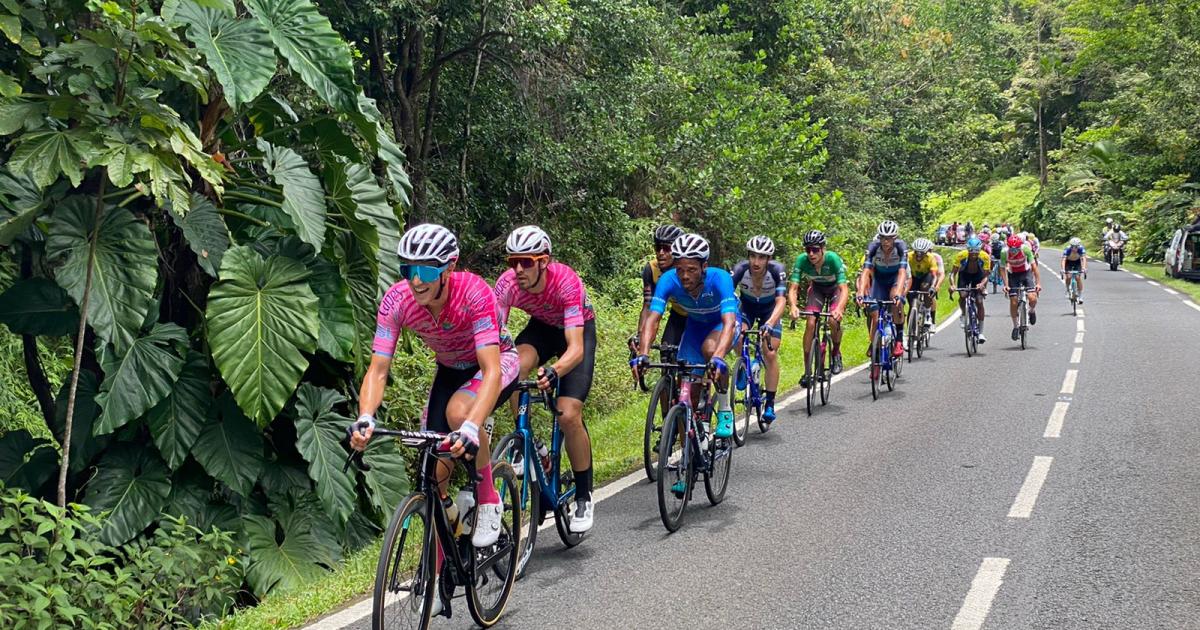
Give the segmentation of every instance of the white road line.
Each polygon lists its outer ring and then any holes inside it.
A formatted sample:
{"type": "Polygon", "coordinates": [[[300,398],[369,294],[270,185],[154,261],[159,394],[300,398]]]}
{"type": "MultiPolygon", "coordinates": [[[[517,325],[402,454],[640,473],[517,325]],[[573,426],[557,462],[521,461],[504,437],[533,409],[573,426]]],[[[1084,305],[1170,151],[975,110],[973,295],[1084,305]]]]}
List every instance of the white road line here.
{"type": "MultiPolygon", "coordinates": [[[[1045,430],[1043,436],[1045,438],[1059,438],[1060,436],[1066,413],[1069,407],[1069,402],[1056,402],[1055,406],[1050,416],[1045,430]]],[[[1072,388],[1074,386],[1072,381],[1072,388]]]]}
{"type": "Polygon", "coordinates": [[[1082,319],[1077,319],[1077,331],[1080,332],[1085,332],[1086,328],[1085,327],[1085,323],[1082,319]]]}
{"type": "Polygon", "coordinates": [[[1077,315],[1079,318],[1083,318],[1085,316],[1085,312],[1083,308],[1078,306],[1077,311],[1077,315]]]}
{"type": "Polygon", "coordinates": [[[1060,392],[1061,394],[1070,395],[1074,393],[1077,378],[1078,374],[1078,370],[1074,369],[1068,369],[1066,372],[1060,392]]]}
{"type": "Polygon", "coordinates": [[[979,630],[983,626],[1010,562],[1009,558],[984,558],[974,578],[962,605],[952,624],[952,630],[979,630]]]}
{"type": "Polygon", "coordinates": [[[1076,335],[1074,343],[1077,344],[1082,344],[1084,339],[1084,333],[1079,331],[1076,335]]]}
{"type": "Polygon", "coordinates": [[[1075,347],[1072,352],[1070,363],[1075,364],[1079,364],[1081,359],[1082,349],[1081,347],[1075,347]]]}
{"type": "Polygon", "coordinates": [[[1161,284],[1155,281],[1151,280],[1147,280],[1147,283],[1151,285],[1156,287],[1161,286],[1161,284]]]}
{"type": "Polygon", "coordinates": [[[1137,273],[1129,271],[1131,272],[1127,272],[1139,279],[1145,279],[1145,277],[1137,273]]]}
{"type": "Polygon", "coordinates": [[[1166,292],[1171,295],[1179,295],[1179,292],[1173,289],[1167,287],[1163,287],[1166,292]]]}
{"type": "Polygon", "coordinates": [[[1192,301],[1185,301],[1184,304],[1193,309],[1200,311],[1200,305],[1199,305],[1192,301]]]}
{"type": "Polygon", "coordinates": [[[1039,494],[1048,474],[1053,458],[1048,456],[1036,456],[1012,506],[1008,514],[1008,518],[1029,518],[1039,494]]]}

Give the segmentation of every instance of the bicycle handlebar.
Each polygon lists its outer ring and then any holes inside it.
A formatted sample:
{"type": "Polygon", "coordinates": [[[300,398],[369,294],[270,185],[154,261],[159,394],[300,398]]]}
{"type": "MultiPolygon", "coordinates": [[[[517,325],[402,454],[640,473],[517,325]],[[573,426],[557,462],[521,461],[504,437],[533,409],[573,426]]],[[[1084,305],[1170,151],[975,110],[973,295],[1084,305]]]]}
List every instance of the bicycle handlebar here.
{"type": "MultiPolygon", "coordinates": [[[[543,402],[552,415],[557,416],[563,415],[556,406],[557,392],[554,393],[546,392],[542,392],[537,395],[531,395],[531,402],[543,402]]],[[[531,379],[518,381],[515,386],[518,391],[523,391],[536,390],[540,389],[537,379],[531,379]]]]}
{"type": "MultiPolygon", "coordinates": [[[[482,478],[474,468],[467,465],[465,460],[449,455],[449,444],[444,449],[440,446],[445,441],[449,434],[431,431],[392,430],[378,427],[372,432],[371,441],[377,437],[399,437],[402,444],[411,448],[433,449],[435,458],[453,460],[464,467],[472,481],[480,481],[482,478]]],[[[347,472],[351,464],[361,471],[366,472],[373,468],[363,460],[364,451],[352,450],[342,468],[343,473],[347,472]]]]}

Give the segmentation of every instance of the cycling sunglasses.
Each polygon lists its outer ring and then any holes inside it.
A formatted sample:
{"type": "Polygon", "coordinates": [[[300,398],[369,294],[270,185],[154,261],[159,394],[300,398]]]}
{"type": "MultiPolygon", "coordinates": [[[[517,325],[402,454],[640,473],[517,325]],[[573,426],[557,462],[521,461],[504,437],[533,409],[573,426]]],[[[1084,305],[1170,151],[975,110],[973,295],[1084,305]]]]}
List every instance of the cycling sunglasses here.
{"type": "Polygon", "coordinates": [[[525,269],[533,267],[540,261],[546,260],[549,258],[544,255],[540,255],[536,256],[511,256],[507,258],[508,265],[515,270],[520,269],[525,269]]]}
{"type": "Polygon", "coordinates": [[[655,242],[655,251],[663,251],[670,252],[672,244],[668,242],[655,242]]]}
{"type": "Polygon", "coordinates": [[[411,281],[419,278],[422,283],[430,283],[435,282],[448,267],[449,264],[438,266],[410,264],[405,263],[400,266],[401,277],[407,280],[411,281]]]}
{"type": "Polygon", "coordinates": [[[805,248],[806,252],[811,253],[818,253],[825,248],[822,246],[811,246],[805,248]]]}

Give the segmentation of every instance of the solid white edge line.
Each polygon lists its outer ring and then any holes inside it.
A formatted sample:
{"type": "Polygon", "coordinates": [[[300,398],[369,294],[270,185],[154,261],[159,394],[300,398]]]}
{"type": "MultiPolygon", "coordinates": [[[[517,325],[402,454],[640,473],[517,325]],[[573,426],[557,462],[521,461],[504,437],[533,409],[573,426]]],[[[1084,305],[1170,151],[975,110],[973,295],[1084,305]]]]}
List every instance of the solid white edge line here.
{"type": "Polygon", "coordinates": [[[1060,393],[1067,395],[1072,395],[1075,389],[1078,373],[1078,369],[1070,369],[1066,371],[1060,393]]]}
{"type": "Polygon", "coordinates": [[[1042,438],[1058,438],[1060,437],[1066,413],[1069,407],[1069,402],[1060,401],[1055,403],[1055,406],[1050,416],[1042,438]]]}
{"type": "Polygon", "coordinates": [[[1145,279],[1145,277],[1137,273],[1130,271],[1126,271],[1135,277],[1139,279],[1145,279]]]}
{"type": "Polygon", "coordinates": [[[1200,311],[1200,304],[1198,304],[1192,301],[1185,301],[1184,304],[1189,307],[1198,311],[1200,311]]]}
{"type": "Polygon", "coordinates": [[[979,630],[983,625],[1001,585],[1011,559],[1005,558],[988,557],[983,559],[960,609],[953,621],[952,630],[979,630]]]}
{"type": "Polygon", "coordinates": [[[1153,286],[1159,287],[1161,284],[1153,280],[1147,280],[1147,283],[1153,286]]]}
{"type": "MultiPolygon", "coordinates": [[[[323,617],[303,627],[303,630],[337,630],[372,615],[372,598],[368,598],[329,616],[323,617]]],[[[593,503],[598,503],[613,496],[645,479],[645,471],[639,468],[638,470],[596,489],[593,494],[593,503]]],[[[776,410],[779,411],[800,400],[806,392],[798,387],[799,391],[776,403],[776,410]]],[[[831,380],[835,383],[841,381],[868,367],[869,363],[864,363],[843,371],[831,380]]],[[[953,314],[935,328],[935,332],[939,332],[958,319],[961,314],[960,310],[954,309],[953,314]]],[[[553,526],[553,520],[548,520],[539,528],[539,532],[553,526]]]]}
{"type": "Polygon", "coordinates": [[[1047,477],[1053,458],[1048,456],[1036,456],[1030,469],[1007,516],[1011,518],[1029,518],[1031,514],[1041,489],[1047,477]]]}
{"type": "Polygon", "coordinates": [[[1075,347],[1072,352],[1070,363],[1075,364],[1079,364],[1081,361],[1082,347],[1075,347]]]}
{"type": "Polygon", "coordinates": [[[1175,290],[1168,287],[1163,287],[1166,292],[1171,295],[1179,295],[1179,292],[1175,290]]]}

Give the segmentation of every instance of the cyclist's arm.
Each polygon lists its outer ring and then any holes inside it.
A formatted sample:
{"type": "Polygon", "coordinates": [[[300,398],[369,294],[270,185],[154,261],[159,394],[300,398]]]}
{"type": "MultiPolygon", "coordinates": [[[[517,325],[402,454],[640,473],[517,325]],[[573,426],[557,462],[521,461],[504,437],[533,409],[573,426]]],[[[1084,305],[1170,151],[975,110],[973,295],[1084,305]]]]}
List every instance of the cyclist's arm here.
{"type": "Polygon", "coordinates": [[[768,327],[773,327],[781,322],[787,305],[786,300],[782,294],[776,295],[774,308],[767,322],[768,327]]]}
{"type": "Polygon", "coordinates": [[[1086,250],[1081,248],[1080,252],[1081,258],[1081,271],[1086,274],[1088,264],[1087,259],[1086,250]]]}
{"type": "Polygon", "coordinates": [[[834,307],[834,312],[840,314],[844,312],[849,299],[849,284],[843,277],[843,281],[839,285],[841,289],[838,292],[838,297],[834,307]]]}
{"type": "Polygon", "coordinates": [[[466,420],[482,427],[494,408],[501,390],[502,372],[500,346],[492,344],[476,349],[476,354],[482,374],[481,386],[473,400],[467,415],[466,420]]]}
{"type": "Polygon", "coordinates": [[[643,269],[642,273],[643,287],[643,306],[639,318],[637,330],[639,334],[643,331],[650,313],[650,305],[654,292],[654,282],[648,264],[643,269]]]}
{"type": "Polygon", "coordinates": [[[717,341],[712,357],[723,357],[728,354],[732,346],[735,334],[739,329],[737,312],[724,312],[722,316],[723,327],[717,341]]]}
{"type": "Polygon", "coordinates": [[[553,365],[556,372],[561,376],[568,373],[582,362],[584,355],[584,335],[582,326],[577,326],[563,330],[567,343],[567,347],[565,351],[553,365]]]}
{"type": "Polygon", "coordinates": [[[662,314],[653,310],[649,310],[644,324],[641,329],[638,347],[638,355],[647,355],[652,344],[657,335],[662,314]]]}
{"type": "Polygon", "coordinates": [[[799,288],[799,283],[795,281],[791,281],[788,286],[787,295],[787,302],[789,310],[795,311],[798,307],[797,303],[799,288]]]}
{"type": "Polygon", "coordinates": [[[369,415],[374,416],[378,410],[382,402],[393,357],[379,354],[373,354],[370,364],[361,384],[359,395],[358,410],[359,415],[369,415]]]}

